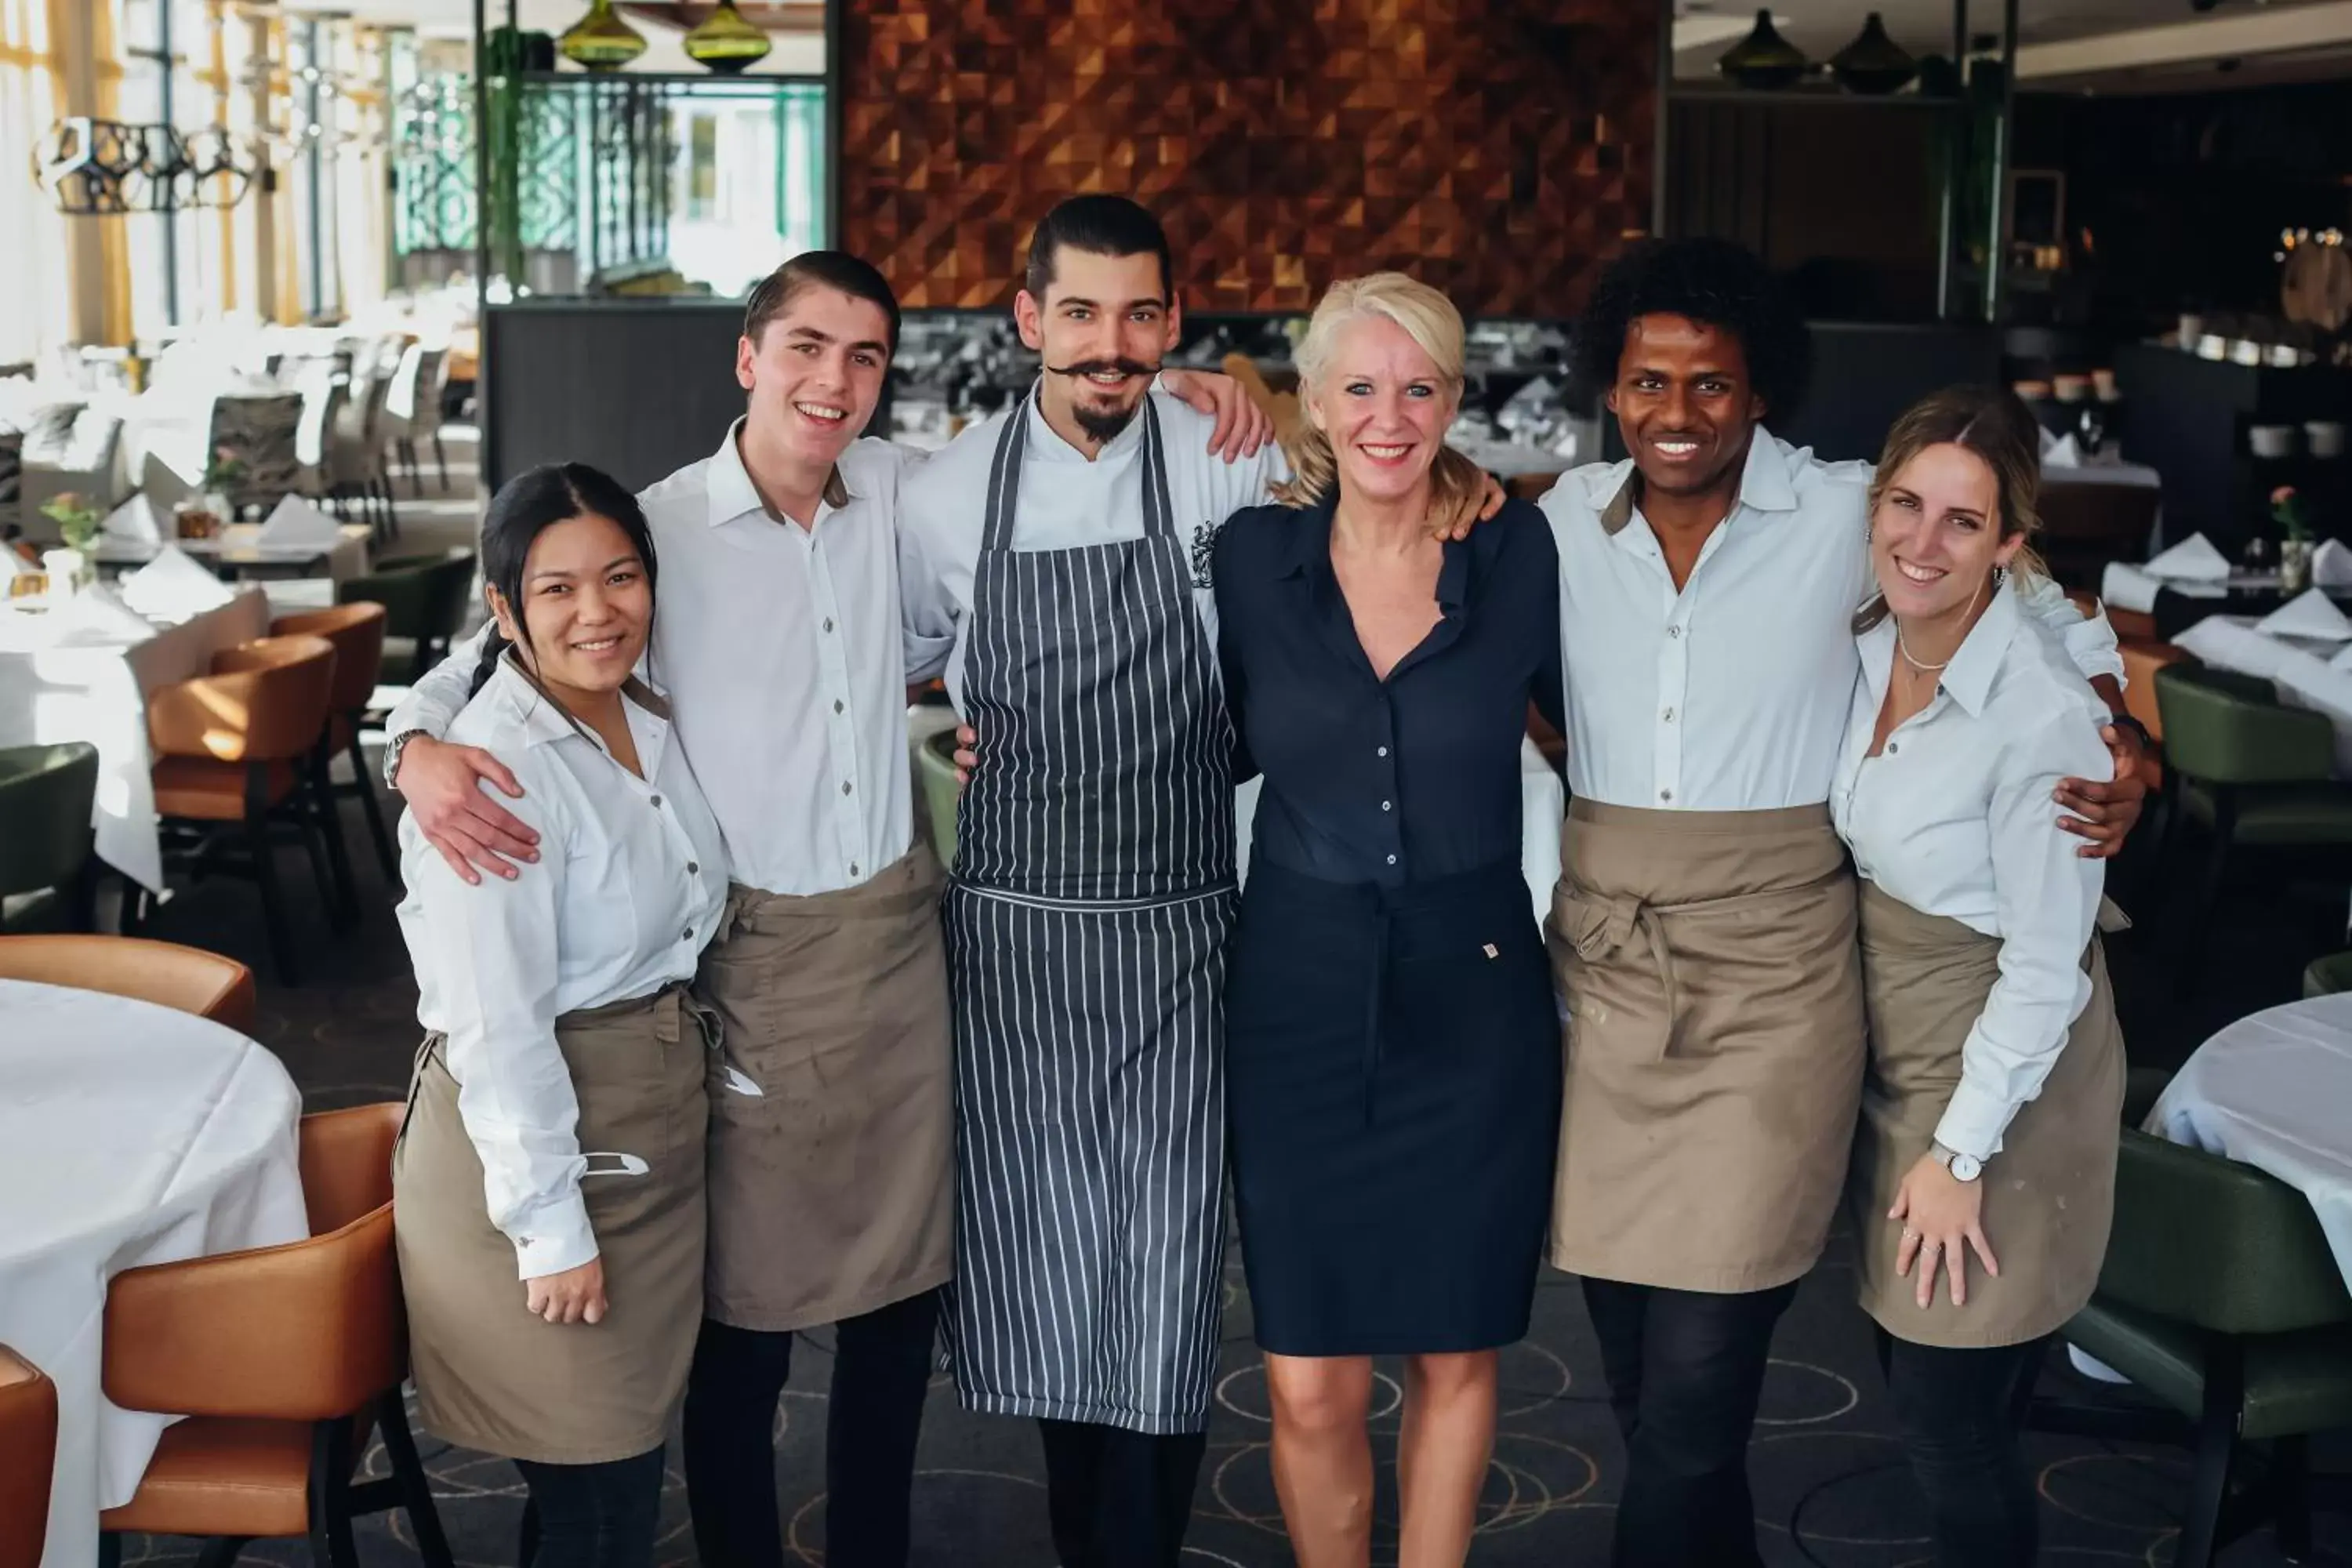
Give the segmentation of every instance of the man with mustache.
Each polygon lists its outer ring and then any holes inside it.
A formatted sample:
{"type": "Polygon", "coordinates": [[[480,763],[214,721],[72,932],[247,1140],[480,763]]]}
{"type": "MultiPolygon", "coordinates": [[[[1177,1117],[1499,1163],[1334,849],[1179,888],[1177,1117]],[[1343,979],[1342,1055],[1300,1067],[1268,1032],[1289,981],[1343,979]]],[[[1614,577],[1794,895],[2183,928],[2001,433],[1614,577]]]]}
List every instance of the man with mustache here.
{"type": "MultiPolygon", "coordinates": [[[[706,953],[698,984],[726,1026],[711,1064],[710,1231],[703,1323],[685,1405],[685,1465],[698,1558],[714,1568],[782,1568],[772,1431],[795,1337],[811,1327],[835,1325],[826,1452],[826,1555],[835,1568],[904,1568],[912,1471],[943,1285],[952,1273],[950,1045],[935,859],[914,834],[906,714],[899,498],[919,455],[859,436],[874,415],[899,333],[898,301],[877,269],[842,252],[810,252],[788,261],[751,294],[736,364],[747,408],[714,454],[661,480],[642,495],[663,563],[646,672],[669,689],[677,732],[721,828],[732,864],[726,927],[706,953]]],[[[533,876],[534,837],[481,786],[520,793],[494,757],[436,740],[465,701],[473,657],[463,645],[392,715],[386,773],[459,875],[533,876]]],[[[1169,377],[1212,414],[1184,411],[1201,442],[1256,454],[1265,422],[1225,377],[1169,377]]]]}
{"type": "MultiPolygon", "coordinates": [[[[1759,1563],[1745,1461],[1774,1325],[1823,1247],[1860,1110],[1864,1041],[1853,876],[1825,805],[1859,667],[1850,619],[1871,589],[1864,462],[1826,463],[1774,437],[1760,423],[1801,392],[1809,333],[1757,257],[1722,240],[1644,243],[1622,257],[1600,281],[1575,339],[1580,381],[1603,389],[1633,459],[1571,470],[1541,500],[1559,544],[1570,807],[1551,922],[1556,979],[1570,1008],[1568,1074],[1550,1261],[1580,1276],[1629,1458],[1612,1560],[1622,1568],[1732,1568],[1759,1563]]],[[[2139,813],[2138,749],[2111,731],[2116,782],[2066,780],[2050,808],[2097,854],[2112,854],[2139,813]]],[[[2047,582],[2030,604],[2116,710],[2121,665],[2103,616],[2085,623],[2047,582]]]]}

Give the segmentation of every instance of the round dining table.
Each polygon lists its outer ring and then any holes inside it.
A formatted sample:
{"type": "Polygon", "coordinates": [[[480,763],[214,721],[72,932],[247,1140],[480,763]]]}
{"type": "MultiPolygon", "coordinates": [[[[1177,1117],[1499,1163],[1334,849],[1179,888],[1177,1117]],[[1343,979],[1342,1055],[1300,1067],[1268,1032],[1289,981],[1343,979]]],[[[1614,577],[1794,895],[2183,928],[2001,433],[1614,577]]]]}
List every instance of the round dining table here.
{"type": "Polygon", "coordinates": [[[278,1058],[251,1039],[211,1021],[137,1000],[39,984],[0,979],[0,1341],[43,1371],[58,1387],[59,1432],[43,1568],[88,1568],[97,1558],[100,1512],[131,1499],[170,1416],[117,1409],[101,1390],[101,1342],[109,1280],[127,1268],[294,1241],[308,1234],[296,1145],[301,1097],[278,1058]]]}

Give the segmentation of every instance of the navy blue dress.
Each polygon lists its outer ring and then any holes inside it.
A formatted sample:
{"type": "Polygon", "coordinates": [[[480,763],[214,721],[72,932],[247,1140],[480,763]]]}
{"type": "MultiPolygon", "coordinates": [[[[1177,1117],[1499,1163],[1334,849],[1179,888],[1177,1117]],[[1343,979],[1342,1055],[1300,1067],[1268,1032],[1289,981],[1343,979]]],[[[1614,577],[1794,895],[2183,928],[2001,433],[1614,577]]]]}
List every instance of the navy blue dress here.
{"type": "Polygon", "coordinates": [[[1446,551],[1436,590],[1443,618],[1382,681],[1372,673],[1329,562],[1332,502],[1307,510],[1267,506],[1236,514],[1217,535],[1213,562],[1226,700],[1240,735],[1239,777],[1263,773],[1251,865],[1229,956],[1226,1003],[1229,1128],[1243,1250],[1259,1345],[1275,1353],[1311,1356],[1463,1352],[1505,1345],[1525,1336],[1551,1196],[1560,1094],[1560,1038],[1544,947],[1521,868],[1520,744],[1530,699],[1556,719],[1560,699],[1558,563],[1548,522],[1517,500],[1446,551]]]}

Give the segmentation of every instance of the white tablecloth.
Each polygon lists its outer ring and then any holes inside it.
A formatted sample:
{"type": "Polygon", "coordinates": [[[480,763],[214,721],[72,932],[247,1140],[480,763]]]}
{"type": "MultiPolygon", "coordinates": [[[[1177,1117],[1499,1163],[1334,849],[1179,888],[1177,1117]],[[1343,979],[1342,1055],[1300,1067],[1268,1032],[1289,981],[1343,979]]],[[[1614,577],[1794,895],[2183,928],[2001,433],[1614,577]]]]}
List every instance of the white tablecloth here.
{"type": "Polygon", "coordinates": [[[0,1339],[45,1372],[59,1388],[60,1432],[44,1568],[88,1568],[96,1561],[98,1513],[132,1495],[168,1418],[120,1410],[104,1399],[100,1387],[102,1314],[109,1279],[129,1268],[295,1241],[308,1233],[296,1149],[300,1097],[280,1063],[265,1048],[223,1026],[156,1005],[77,990],[0,980],[0,1339]]]}
{"type": "MultiPolygon", "coordinates": [[[[1538,923],[1548,916],[1559,871],[1560,845],[1566,794],[1561,780],[1531,741],[1523,741],[1521,751],[1522,812],[1522,865],[1538,923]]],[[[1255,816],[1262,781],[1253,778],[1236,791],[1237,860],[1242,878],[1246,880],[1255,816]]]]}
{"type": "Polygon", "coordinates": [[[2231,1024],[2197,1049],[2168,1085],[2149,1115],[2147,1128],[2175,1142],[2189,1144],[2252,1165],[2304,1193],[2311,1203],[2347,1284],[2352,1284],[2352,994],[2339,994],[2273,1007],[2231,1024]]]}
{"type": "Polygon", "coordinates": [[[2215,616],[2196,623],[2176,637],[2177,644],[2208,665],[2271,680],[2282,703],[2317,711],[2329,719],[2335,730],[2337,775],[2352,779],[2352,670],[2336,668],[2328,661],[2343,646],[2275,636],[2257,630],[2252,617],[2215,616]]]}
{"type": "Polygon", "coordinates": [[[100,772],[94,812],[99,857],[150,889],[162,890],[163,879],[146,718],[146,696],[156,689],[208,672],[214,653],[268,633],[269,604],[258,589],[247,589],[232,601],[175,626],[160,626],[141,642],[58,647],[57,623],[47,616],[0,609],[0,748],[83,740],[98,746],[100,772]]]}

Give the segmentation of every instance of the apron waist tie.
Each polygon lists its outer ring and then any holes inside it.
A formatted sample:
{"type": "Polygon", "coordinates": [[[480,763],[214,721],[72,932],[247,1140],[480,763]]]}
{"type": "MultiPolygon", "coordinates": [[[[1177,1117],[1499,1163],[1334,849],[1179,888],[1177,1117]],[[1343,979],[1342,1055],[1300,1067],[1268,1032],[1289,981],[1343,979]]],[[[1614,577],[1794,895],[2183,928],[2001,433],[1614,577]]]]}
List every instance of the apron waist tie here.
{"type": "Polygon", "coordinates": [[[1724,914],[1760,907],[1815,891],[1845,875],[1843,869],[1796,886],[1721,898],[1658,905],[1638,896],[1612,897],[1562,885],[1559,897],[1575,916],[1567,938],[1581,960],[1596,962],[1628,943],[1637,932],[1643,937],[1662,985],[1665,1022],[1657,1043],[1655,1059],[1663,1062],[1672,1055],[1680,1019],[1679,991],[1675,961],[1664,922],[1670,917],[1724,914]]]}

